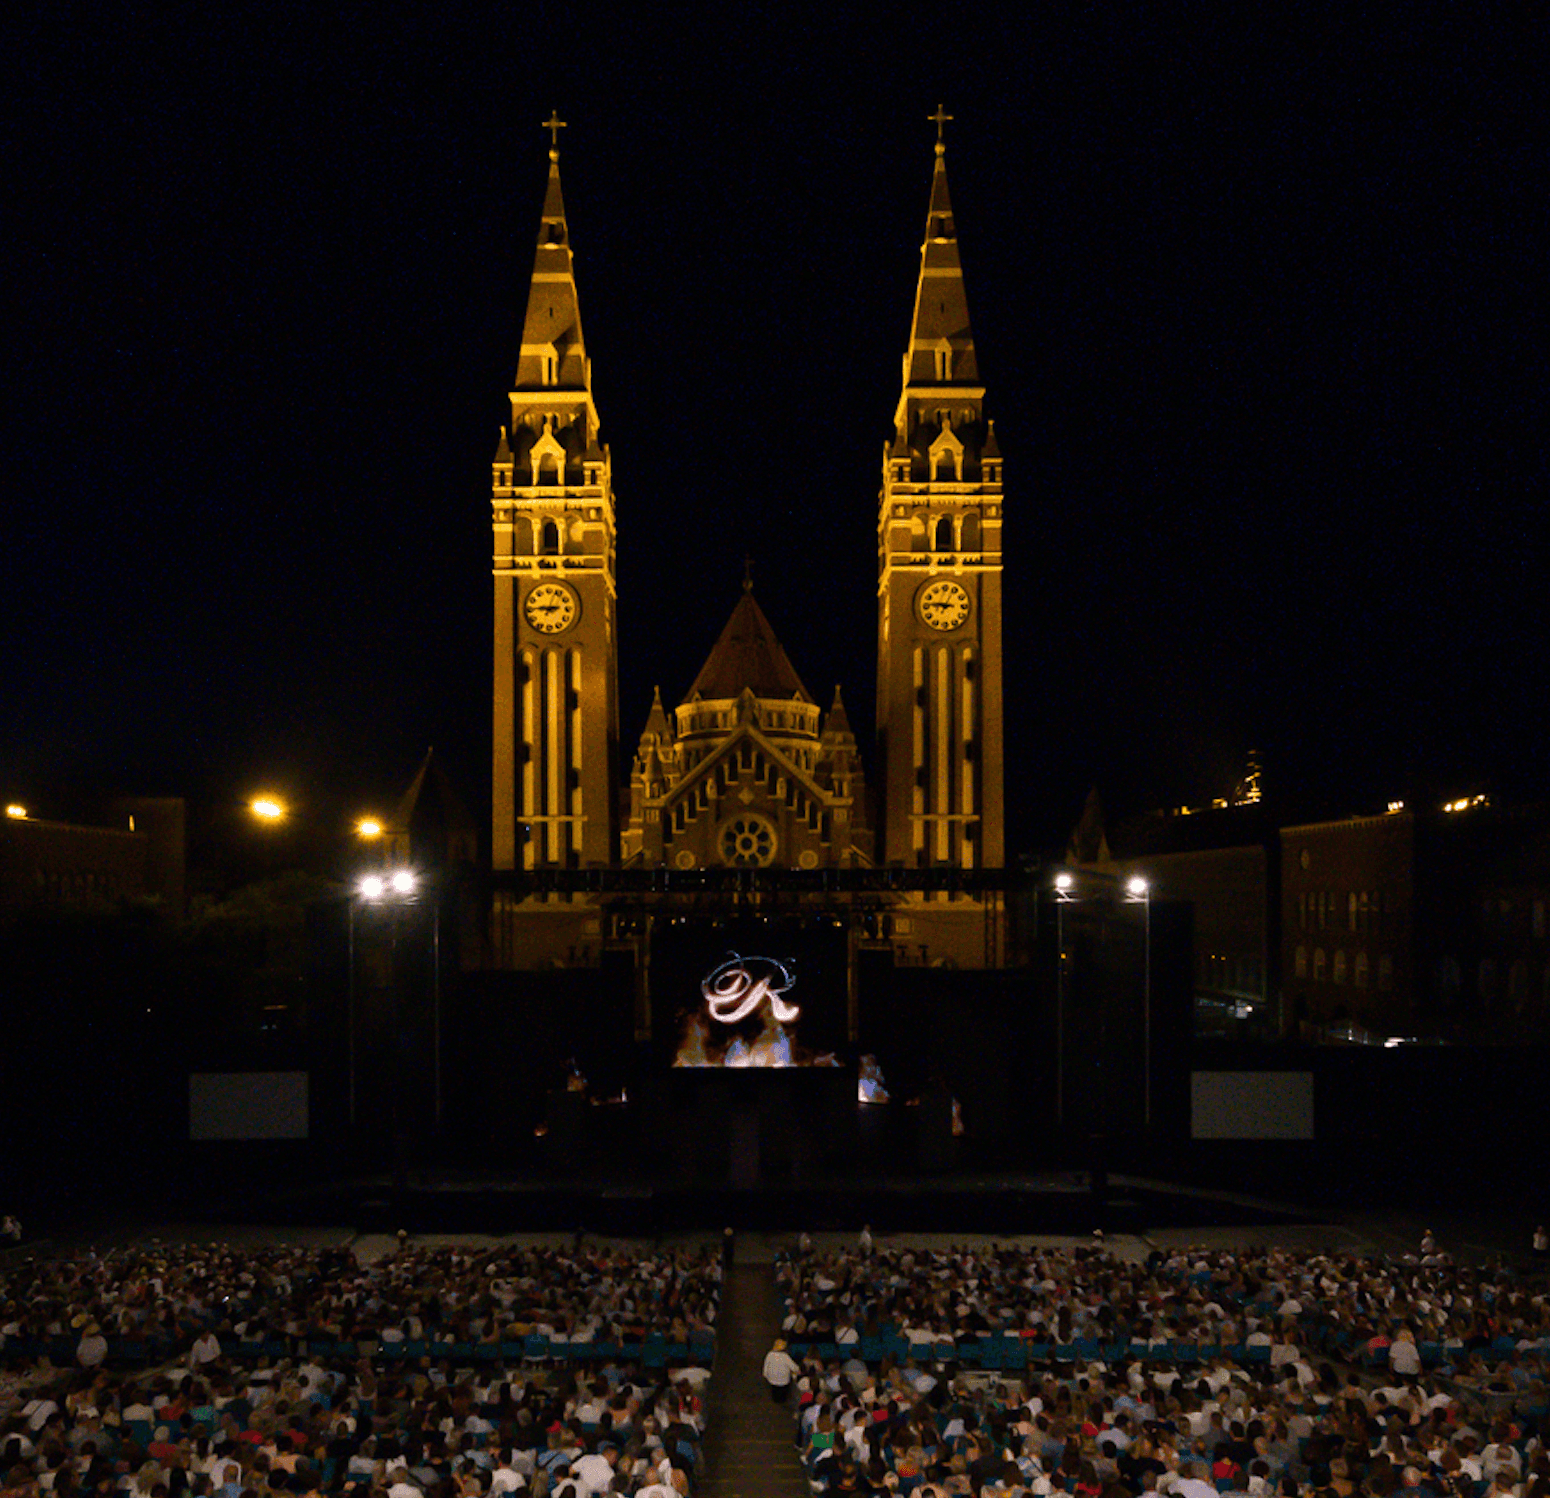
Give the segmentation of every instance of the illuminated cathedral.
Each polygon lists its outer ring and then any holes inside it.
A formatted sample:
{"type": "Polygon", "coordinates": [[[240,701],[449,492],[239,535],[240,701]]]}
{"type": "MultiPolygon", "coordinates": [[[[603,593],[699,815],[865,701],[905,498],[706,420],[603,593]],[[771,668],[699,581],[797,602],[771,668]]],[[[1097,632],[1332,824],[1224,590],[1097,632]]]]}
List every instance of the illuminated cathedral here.
{"type": "Polygon", "coordinates": [[[496,967],[596,966],[609,949],[650,940],[638,900],[622,920],[607,881],[536,879],[546,871],[663,871],[663,902],[672,901],[672,877],[725,867],[765,870],[765,887],[783,871],[876,871],[885,897],[868,902],[865,920],[843,891],[829,901],[835,924],[848,923],[852,952],[869,945],[901,964],[986,968],[1002,960],[1001,906],[974,888],[930,888],[929,870],[999,870],[1003,862],[1001,461],[980,382],[949,194],[940,111],[919,277],[892,437],[883,450],[875,579],[864,556],[853,558],[854,585],[877,590],[877,745],[863,755],[837,688],[826,709],[806,690],[748,583],[683,701],[666,707],[658,690],[633,753],[620,746],[615,508],[610,453],[600,438],[554,140],[510,407],[493,460],[494,676],[491,960],[496,967]]]}

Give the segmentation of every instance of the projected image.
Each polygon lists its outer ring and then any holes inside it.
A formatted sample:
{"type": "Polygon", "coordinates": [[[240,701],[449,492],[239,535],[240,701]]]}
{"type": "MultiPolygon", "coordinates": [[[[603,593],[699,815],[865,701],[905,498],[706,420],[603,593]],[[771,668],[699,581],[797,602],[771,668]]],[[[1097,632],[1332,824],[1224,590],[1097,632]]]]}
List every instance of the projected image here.
{"type": "Polygon", "coordinates": [[[807,1056],[796,1043],[796,1027],[803,1012],[792,994],[797,985],[794,959],[732,953],[708,973],[699,986],[704,1005],[687,1016],[683,1037],[674,1059],[674,1066],[745,1067],[786,1067],[802,1065],[838,1065],[834,1055],[807,1056]]]}
{"type": "Polygon", "coordinates": [[[834,1066],[845,1042],[845,994],[846,954],[844,931],[828,923],[751,918],[686,920],[664,928],[655,937],[651,959],[652,999],[662,1060],[675,1067],[728,1068],[770,1068],[834,1066]]]}

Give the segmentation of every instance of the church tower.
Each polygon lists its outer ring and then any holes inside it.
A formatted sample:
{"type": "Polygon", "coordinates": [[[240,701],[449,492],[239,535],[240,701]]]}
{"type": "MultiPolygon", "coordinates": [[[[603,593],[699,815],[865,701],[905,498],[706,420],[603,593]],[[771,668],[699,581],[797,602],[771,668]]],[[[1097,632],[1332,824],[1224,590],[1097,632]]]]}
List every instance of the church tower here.
{"type": "MultiPolygon", "coordinates": [[[[1001,460],[992,424],[987,423],[948,188],[941,128],[948,116],[939,108],[935,166],[913,318],[892,440],[885,446],[879,516],[878,723],[882,800],[878,831],[880,864],[909,868],[1001,868],[1003,859],[1001,460]]],[[[894,922],[912,938],[899,944],[919,960],[950,960],[972,965],[995,961],[995,933],[977,902],[931,896],[894,922]]]]}
{"type": "Polygon", "coordinates": [[[495,871],[611,865],[618,859],[618,732],[614,498],[609,450],[600,444],[560,180],[557,116],[551,118],[550,166],[507,426],[502,427],[493,465],[494,675],[492,864],[495,871]]]}

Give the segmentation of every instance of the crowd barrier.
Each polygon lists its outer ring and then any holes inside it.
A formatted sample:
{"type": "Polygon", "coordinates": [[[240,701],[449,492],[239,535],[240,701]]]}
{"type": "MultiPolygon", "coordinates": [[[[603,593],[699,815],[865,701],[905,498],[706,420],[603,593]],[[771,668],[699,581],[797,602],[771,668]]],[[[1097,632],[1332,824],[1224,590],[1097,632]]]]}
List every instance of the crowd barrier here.
{"type": "MultiPolygon", "coordinates": [[[[475,1343],[427,1339],[393,1341],[307,1337],[279,1337],[222,1343],[222,1361],[251,1365],[310,1357],[325,1363],[380,1361],[384,1363],[450,1362],[460,1366],[576,1363],[580,1364],[625,1361],[653,1370],[682,1365],[711,1366],[717,1348],[714,1333],[699,1333],[684,1342],[649,1336],[639,1341],[575,1341],[536,1336],[517,1341],[475,1343]]],[[[193,1340],[108,1338],[107,1367],[132,1368],[163,1365],[188,1352],[193,1340]]],[[[11,1337],[0,1348],[0,1364],[19,1365],[46,1359],[55,1366],[75,1366],[79,1336],[11,1337]]]]}

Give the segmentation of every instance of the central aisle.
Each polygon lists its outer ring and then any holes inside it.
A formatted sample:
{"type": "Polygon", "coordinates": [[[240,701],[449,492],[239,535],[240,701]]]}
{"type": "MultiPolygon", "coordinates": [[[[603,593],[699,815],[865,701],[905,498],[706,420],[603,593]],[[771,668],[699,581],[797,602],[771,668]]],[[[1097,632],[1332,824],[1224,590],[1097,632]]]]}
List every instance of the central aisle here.
{"type": "Polygon", "coordinates": [[[773,1265],[767,1264],[736,1264],[725,1277],[717,1328],[717,1356],[707,1396],[704,1476],[695,1485],[696,1498],[809,1498],[809,1483],[794,1446],[796,1392],[793,1388],[786,1407],[775,1406],[762,1377],[762,1361],[778,1333],[773,1265]]]}

